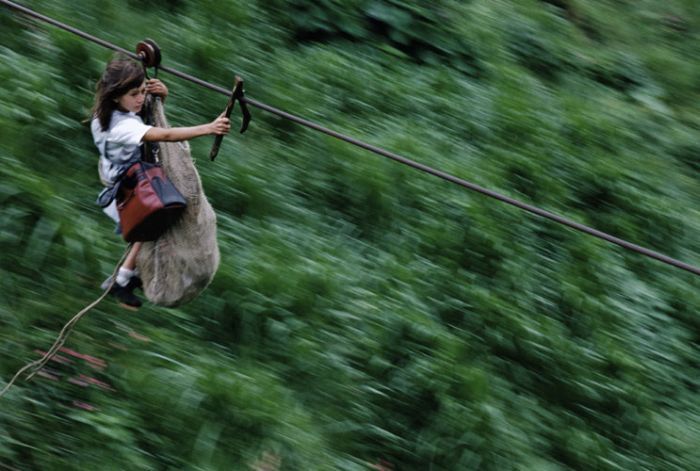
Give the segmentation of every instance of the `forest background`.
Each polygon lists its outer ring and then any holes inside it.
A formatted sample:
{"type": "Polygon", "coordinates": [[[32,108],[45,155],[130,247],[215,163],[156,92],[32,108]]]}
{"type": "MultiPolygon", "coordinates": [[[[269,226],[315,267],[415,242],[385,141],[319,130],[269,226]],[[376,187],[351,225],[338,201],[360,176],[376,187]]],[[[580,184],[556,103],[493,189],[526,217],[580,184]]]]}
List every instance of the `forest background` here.
{"type": "MultiPolygon", "coordinates": [[[[464,190],[257,110],[247,134],[227,136],[216,163],[207,161],[210,138],[193,141],[193,155],[217,215],[222,264],[212,284],[197,300],[175,310],[148,305],[133,314],[106,300],[80,322],[58,360],[31,382],[19,382],[0,402],[0,468],[17,470],[108,469],[456,470],[461,469],[698,469],[700,465],[700,284],[697,277],[464,190]]],[[[392,0],[154,1],[26,1],[22,4],[131,50],[147,36],[161,45],[165,64],[229,88],[235,73],[245,77],[248,95],[474,182],[698,266],[700,262],[700,8],[695,0],[492,0],[409,2],[392,0]]],[[[68,33],[24,18],[3,7],[0,11],[0,383],[48,347],[68,318],[99,295],[99,283],[110,273],[125,247],[97,206],[96,152],[87,126],[95,82],[113,53],[68,33]]],[[[171,92],[166,108],[174,126],[208,122],[224,108],[225,97],[161,73],[171,92]]]]}

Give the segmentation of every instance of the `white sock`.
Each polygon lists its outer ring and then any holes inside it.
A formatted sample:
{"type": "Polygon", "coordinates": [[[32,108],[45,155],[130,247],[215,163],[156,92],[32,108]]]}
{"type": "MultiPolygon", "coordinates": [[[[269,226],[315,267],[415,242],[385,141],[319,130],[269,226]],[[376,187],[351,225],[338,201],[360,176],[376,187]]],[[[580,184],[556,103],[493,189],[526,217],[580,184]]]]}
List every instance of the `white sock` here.
{"type": "Polygon", "coordinates": [[[123,287],[127,285],[129,281],[134,275],[134,271],[120,266],[116,279],[116,283],[123,287]]]}

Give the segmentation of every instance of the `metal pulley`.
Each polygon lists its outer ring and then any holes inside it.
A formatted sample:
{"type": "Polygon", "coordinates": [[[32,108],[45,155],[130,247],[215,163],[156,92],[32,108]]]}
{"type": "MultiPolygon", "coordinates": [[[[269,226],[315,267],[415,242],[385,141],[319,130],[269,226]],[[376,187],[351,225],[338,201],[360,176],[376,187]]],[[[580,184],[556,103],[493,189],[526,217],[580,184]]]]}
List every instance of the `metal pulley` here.
{"type": "Polygon", "coordinates": [[[145,67],[158,67],[161,62],[161,54],[160,49],[154,41],[150,39],[145,39],[137,44],[136,52],[145,67]]]}

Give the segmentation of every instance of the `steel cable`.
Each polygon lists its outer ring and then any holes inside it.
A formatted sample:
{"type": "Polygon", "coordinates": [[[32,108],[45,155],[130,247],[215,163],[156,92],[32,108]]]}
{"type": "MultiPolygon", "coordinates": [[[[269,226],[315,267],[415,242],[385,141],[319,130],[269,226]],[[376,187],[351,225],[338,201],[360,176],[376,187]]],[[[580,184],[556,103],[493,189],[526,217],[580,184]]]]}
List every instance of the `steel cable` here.
{"type": "MultiPolygon", "coordinates": [[[[321,125],[289,113],[248,97],[241,98],[249,105],[328,135],[413,168],[440,178],[468,189],[569,227],[672,266],[700,275],[700,268],[636,244],[563,217],[540,208],[520,201],[439,170],[430,167],[379,147],[364,142],[355,138],[332,130],[321,125]]],[[[132,52],[22,6],[16,3],[6,0],[0,0],[1,3],[28,16],[65,30],[102,46],[125,54],[138,60],[139,56],[132,52]]],[[[227,89],[174,69],[160,65],[157,69],[229,97],[232,93],[227,89]]]]}

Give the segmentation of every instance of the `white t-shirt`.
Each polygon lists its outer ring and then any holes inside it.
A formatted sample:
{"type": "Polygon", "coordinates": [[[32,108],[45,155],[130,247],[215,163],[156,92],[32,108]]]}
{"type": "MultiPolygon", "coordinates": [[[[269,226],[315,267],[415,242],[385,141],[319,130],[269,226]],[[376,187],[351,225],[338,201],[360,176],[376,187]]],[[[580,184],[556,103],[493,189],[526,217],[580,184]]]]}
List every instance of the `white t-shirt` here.
{"type": "Polygon", "coordinates": [[[99,167],[100,178],[105,186],[112,186],[121,175],[134,163],[141,159],[141,151],[140,147],[144,134],[153,127],[143,123],[141,117],[132,112],[123,112],[116,109],[112,115],[109,128],[103,132],[97,118],[92,119],[91,128],[94,142],[100,152],[99,167]]]}

